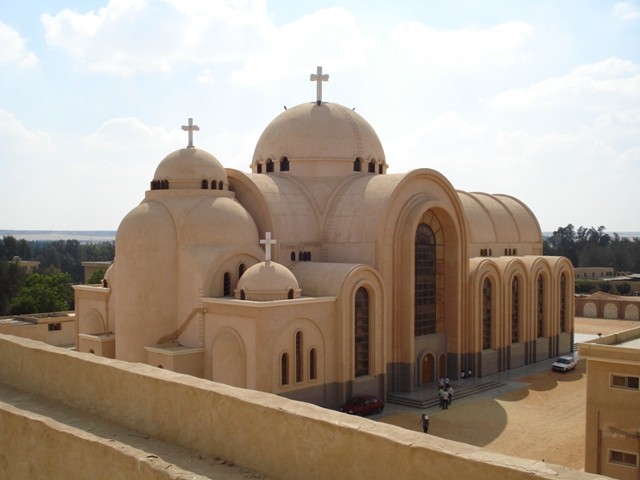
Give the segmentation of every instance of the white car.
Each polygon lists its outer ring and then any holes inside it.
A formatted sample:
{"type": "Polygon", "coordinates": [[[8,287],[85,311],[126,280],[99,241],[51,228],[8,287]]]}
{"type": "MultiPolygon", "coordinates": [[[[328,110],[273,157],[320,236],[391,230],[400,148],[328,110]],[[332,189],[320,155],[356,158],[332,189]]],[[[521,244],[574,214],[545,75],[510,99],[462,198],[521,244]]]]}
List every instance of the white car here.
{"type": "Polygon", "coordinates": [[[576,368],[577,363],[577,359],[571,355],[564,355],[557,358],[556,360],[552,365],[552,370],[562,372],[567,372],[576,368]]]}

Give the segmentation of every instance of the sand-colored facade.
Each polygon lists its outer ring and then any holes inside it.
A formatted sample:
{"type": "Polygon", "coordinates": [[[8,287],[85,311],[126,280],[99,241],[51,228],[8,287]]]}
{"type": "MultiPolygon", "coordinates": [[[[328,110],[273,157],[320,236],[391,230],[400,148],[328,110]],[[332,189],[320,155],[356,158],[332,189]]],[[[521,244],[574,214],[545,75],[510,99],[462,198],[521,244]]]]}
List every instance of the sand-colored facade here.
{"type": "Polygon", "coordinates": [[[579,355],[587,359],[587,391],[585,471],[623,480],[636,480],[640,474],[640,327],[605,336],[579,346],[579,355]]]}
{"type": "Polygon", "coordinates": [[[458,192],[442,174],[428,167],[391,175],[381,142],[370,124],[352,109],[320,100],[286,109],[266,127],[256,146],[249,173],[225,168],[214,156],[194,147],[191,128],[188,145],[161,160],[141,203],[124,218],[116,235],[116,257],[103,286],[75,287],[80,352],[113,351],[116,359],[150,364],[245,388],[257,389],[334,408],[355,394],[370,393],[385,397],[389,391],[409,391],[442,375],[456,379],[462,369],[483,376],[571,351],[573,340],[573,269],[567,258],[542,256],[542,236],[536,217],[524,203],[508,195],[458,192]]]}

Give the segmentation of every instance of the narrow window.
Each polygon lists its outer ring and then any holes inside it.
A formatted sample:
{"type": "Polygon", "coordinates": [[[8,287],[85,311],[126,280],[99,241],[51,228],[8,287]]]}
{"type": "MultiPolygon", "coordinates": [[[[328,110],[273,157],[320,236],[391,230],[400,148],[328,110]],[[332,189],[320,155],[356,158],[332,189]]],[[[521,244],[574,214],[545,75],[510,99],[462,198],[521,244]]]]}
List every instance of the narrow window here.
{"type": "Polygon", "coordinates": [[[294,291],[293,289],[289,289],[288,292],[288,299],[293,299],[294,297],[294,291]]]}
{"type": "Polygon", "coordinates": [[[274,164],[273,160],[269,158],[267,161],[266,166],[266,172],[269,173],[274,171],[274,164]]]}
{"type": "Polygon", "coordinates": [[[566,274],[562,272],[560,280],[560,332],[566,332],[566,274]]]}
{"type": "Polygon", "coordinates": [[[519,282],[517,277],[514,277],[512,281],[511,302],[512,300],[511,316],[512,330],[512,343],[517,343],[519,340],[519,305],[520,301],[519,286],[519,282]]]}
{"type": "Polygon", "coordinates": [[[317,379],[317,353],[315,348],[311,348],[309,352],[309,380],[313,380],[317,379]]]}
{"type": "Polygon", "coordinates": [[[539,274],[537,284],[537,309],[536,313],[537,317],[537,337],[543,337],[544,331],[544,282],[541,274],[540,276],[539,274]]]}
{"type": "Polygon", "coordinates": [[[259,163],[257,165],[257,173],[260,174],[262,173],[262,165],[263,164],[259,163]]]}
{"type": "Polygon", "coordinates": [[[364,287],[360,287],[356,292],[355,297],[355,377],[369,375],[369,293],[364,287]]]}
{"type": "Polygon", "coordinates": [[[224,186],[222,181],[219,181],[218,184],[218,188],[219,190],[223,190],[223,186],[224,186]]]}
{"type": "Polygon", "coordinates": [[[238,268],[238,278],[241,278],[245,271],[246,271],[246,267],[244,263],[241,263],[238,268]]]}
{"type": "Polygon", "coordinates": [[[217,182],[215,180],[211,180],[210,187],[213,191],[214,190],[217,188],[217,182]]]}
{"type": "Polygon", "coordinates": [[[362,169],[362,163],[360,158],[358,157],[357,157],[354,162],[354,171],[356,172],[360,172],[362,169]]]}
{"type": "Polygon", "coordinates": [[[204,178],[201,182],[201,189],[207,189],[208,187],[208,181],[205,179],[204,178]]]}
{"type": "Polygon", "coordinates": [[[378,171],[379,174],[383,174],[384,172],[383,165],[381,164],[379,164],[378,171]]]}
{"type": "Polygon", "coordinates": [[[289,171],[289,161],[287,157],[283,157],[280,162],[280,171],[289,171]]]}
{"type": "Polygon", "coordinates": [[[245,291],[243,288],[240,293],[240,298],[241,300],[245,300],[246,296],[245,291]]]}
{"type": "Polygon", "coordinates": [[[289,366],[288,364],[289,362],[287,353],[283,353],[281,357],[281,385],[287,385],[289,384],[288,375],[289,366]]]}
{"type": "Polygon", "coordinates": [[[375,173],[375,162],[376,161],[372,160],[369,162],[368,171],[370,173],[375,173]]]}
{"type": "Polygon", "coordinates": [[[292,251],[290,255],[290,258],[292,262],[295,261],[296,257],[296,256],[295,252],[292,251]]]}
{"type": "Polygon", "coordinates": [[[491,319],[492,313],[491,309],[492,293],[492,287],[489,278],[484,279],[482,293],[482,311],[483,333],[482,337],[483,343],[483,349],[491,349],[491,319]]]}
{"type": "Polygon", "coordinates": [[[61,329],[61,323],[52,323],[48,324],[48,331],[60,331],[61,329]]]}
{"type": "Polygon", "coordinates": [[[229,273],[230,272],[225,272],[223,278],[223,296],[227,297],[231,295],[231,277],[229,273]]]}
{"type": "Polygon", "coordinates": [[[415,249],[414,270],[415,274],[414,285],[414,332],[415,336],[420,336],[436,333],[436,252],[435,237],[431,227],[423,223],[417,226],[415,241],[415,249]]]}
{"type": "Polygon", "coordinates": [[[302,352],[302,332],[298,331],[295,336],[295,360],[296,382],[302,382],[303,378],[302,352]]]}

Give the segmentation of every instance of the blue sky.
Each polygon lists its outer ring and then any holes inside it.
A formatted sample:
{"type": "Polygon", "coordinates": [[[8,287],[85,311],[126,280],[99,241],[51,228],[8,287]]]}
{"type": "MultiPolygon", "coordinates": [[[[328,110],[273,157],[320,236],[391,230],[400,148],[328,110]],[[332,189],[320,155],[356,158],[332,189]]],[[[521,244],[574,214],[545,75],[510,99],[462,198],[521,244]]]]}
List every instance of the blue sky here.
{"type": "Polygon", "coordinates": [[[640,176],[640,0],[510,1],[350,1],[84,0],[27,0],[19,2],[0,1],[0,229],[112,230],[142,199],[157,165],[167,154],[187,144],[181,128],[191,116],[200,128],[193,143],[215,155],[224,166],[247,171],[259,134],[284,107],[315,100],[315,86],[308,78],[320,64],[331,79],[324,87],[324,100],[354,107],[373,127],[382,141],[391,174],[427,167],[443,173],[458,190],[509,194],[523,200],[536,215],[544,232],[568,225],[604,226],[613,231],[640,231],[638,192],[640,176]]]}

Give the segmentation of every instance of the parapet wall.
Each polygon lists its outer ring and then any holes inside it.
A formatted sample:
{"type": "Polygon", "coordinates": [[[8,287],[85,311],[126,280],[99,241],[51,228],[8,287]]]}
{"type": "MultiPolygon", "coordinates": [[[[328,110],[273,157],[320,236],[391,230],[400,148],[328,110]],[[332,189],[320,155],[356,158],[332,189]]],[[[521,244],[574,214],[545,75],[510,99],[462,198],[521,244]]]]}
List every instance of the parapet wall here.
{"type": "MultiPolygon", "coordinates": [[[[555,479],[591,479],[599,477],[553,465],[495,454],[475,447],[445,440],[401,428],[351,416],[269,394],[236,388],[144,365],[113,360],[51,347],[42,343],[0,334],[0,382],[21,391],[41,396],[118,423],[141,434],[193,450],[203,455],[216,456],[234,464],[258,471],[274,479],[405,479],[424,478],[427,471],[442,480],[465,478],[498,480],[542,478],[555,479]]],[[[57,453],[58,443],[38,440],[42,432],[33,428],[22,428],[22,444],[37,445],[37,455],[23,450],[3,457],[0,463],[0,476],[17,469],[11,467],[12,462],[29,462],[25,471],[46,471],[47,458],[57,453]]],[[[133,468],[137,460],[125,451],[112,451],[107,455],[90,455],[92,472],[107,471],[116,462],[124,468],[133,468]]],[[[50,475],[59,478],[86,478],[85,464],[69,462],[55,466],[60,470],[50,475]]],[[[20,420],[7,404],[0,404],[2,425],[10,419],[15,428],[20,428],[20,420]]],[[[5,451],[13,445],[11,431],[0,432],[0,450],[5,451]]],[[[88,452],[96,446],[85,445],[88,452]]]]}

